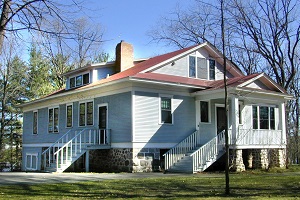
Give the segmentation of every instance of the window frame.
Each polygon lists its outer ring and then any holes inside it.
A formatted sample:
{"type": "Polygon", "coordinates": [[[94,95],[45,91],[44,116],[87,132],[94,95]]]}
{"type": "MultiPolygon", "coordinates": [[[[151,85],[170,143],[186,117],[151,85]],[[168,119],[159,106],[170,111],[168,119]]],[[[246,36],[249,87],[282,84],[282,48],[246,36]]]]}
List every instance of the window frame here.
{"type": "Polygon", "coordinates": [[[174,123],[174,119],[173,106],[174,108],[173,104],[174,104],[173,100],[173,96],[171,95],[159,95],[159,124],[169,125],[173,125],[174,123]],[[168,111],[165,109],[163,111],[162,107],[162,100],[163,98],[170,99],[170,108],[168,112],[170,112],[171,116],[171,122],[163,122],[162,119],[162,112],[164,111],[168,111]]]}
{"type": "Polygon", "coordinates": [[[26,153],[25,168],[29,170],[37,170],[38,166],[38,153],[26,153]],[[35,164],[35,168],[33,168],[34,164],[33,166],[33,159],[31,158],[36,157],[35,164]],[[30,157],[30,164],[28,167],[28,157],[30,157]]]}
{"type": "Polygon", "coordinates": [[[34,110],[36,111],[33,111],[33,126],[32,129],[33,127],[32,134],[34,135],[38,135],[38,110],[34,110]],[[36,133],[35,130],[35,128],[36,129],[36,133]],[[36,113],[36,117],[35,115],[36,113]],[[36,125],[36,128],[35,127],[36,125]]]}
{"type": "Polygon", "coordinates": [[[79,101],[78,108],[78,126],[80,127],[93,126],[94,124],[95,117],[94,116],[95,111],[94,106],[94,100],[88,100],[80,102],[79,101]],[[88,123],[88,112],[87,105],[88,103],[92,103],[92,113],[90,113],[92,117],[92,124],[88,124],[87,121],[88,123]],[[84,124],[81,124],[81,110],[80,108],[81,104],[84,104],[84,124]]]}
{"type": "Polygon", "coordinates": [[[208,100],[201,100],[199,101],[200,111],[200,123],[204,123],[208,124],[206,123],[211,123],[211,114],[210,101],[208,100]],[[207,110],[208,114],[207,112],[207,121],[202,121],[202,115],[201,102],[206,102],[208,107],[207,110]]]}
{"type": "Polygon", "coordinates": [[[216,80],[216,63],[215,59],[210,58],[206,60],[208,60],[208,80],[216,80]],[[214,63],[213,74],[213,78],[211,78],[211,73],[212,75],[211,71],[212,71],[210,63],[211,63],[212,60],[214,63]]]}
{"type": "Polygon", "coordinates": [[[69,87],[70,89],[75,88],[86,85],[90,83],[91,83],[91,73],[89,72],[84,72],[80,74],[78,74],[74,76],[69,77],[69,87]],[[74,79],[74,84],[70,84],[73,82],[72,79],[73,81],[74,79]],[[88,78],[84,76],[87,76],[88,74],[88,78]],[[87,80],[88,82],[84,81],[87,80]],[[77,82],[78,80],[78,84],[77,82]]]}
{"type": "Polygon", "coordinates": [[[265,105],[252,105],[252,128],[256,130],[277,130],[276,127],[276,116],[275,112],[276,112],[275,108],[276,108],[275,106],[265,105]],[[268,116],[267,123],[268,121],[267,128],[261,128],[261,126],[262,120],[266,120],[267,119],[261,119],[261,108],[266,108],[268,109],[268,113],[267,114],[268,116]],[[256,115],[257,115],[255,119],[254,118],[254,108],[256,108],[256,115]],[[273,119],[271,119],[271,110],[273,110],[273,119]],[[257,124],[254,128],[254,125],[255,121],[253,120],[256,120],[256,124],[257,124]],[[273,124],[270,122],[273,121],[273,124]]]}
{"type": "Polygon", "coordinates": [[[56,107],[49,107],[48,110],[48,133],[53,133],[58,134],[59,132],[59,121],[60,111],[59,106],[54,106],[56,107]],[[53,113],[52,116],[53,114],[52,119],[52,131],[49,130],[50,126],[50,111],[51,109],[53,113]],[[55,131],[55,111],[57,108],[57,131],[55,131]]]}
{"type": "Polygon", "coordinates": [[[73,103],[69,103],[71,104],[66,104],[66,128],[72,128],[73,127],[74,115],[73,111],[74,111],[73,107],[73,103]],[[71,124],[72,125],[68,126],[68,118],[69,120],[68,113],[68,107],[71,106],[71,124]]]}
{"type": "Polygon", "coordinates": [[[189,55],[188,60],[188,77],[191,78],[197,78],[197,56],[195,55],[189,55]],[[191,63],[191,58],[193,58],[194,62],[194,76],[191,76],[191,65],[190,67],[191,63]]]}

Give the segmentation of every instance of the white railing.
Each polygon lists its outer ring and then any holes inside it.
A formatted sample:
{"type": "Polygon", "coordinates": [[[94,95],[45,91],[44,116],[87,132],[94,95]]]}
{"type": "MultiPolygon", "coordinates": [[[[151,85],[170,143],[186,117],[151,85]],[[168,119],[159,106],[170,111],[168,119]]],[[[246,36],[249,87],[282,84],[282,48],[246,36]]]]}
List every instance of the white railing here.
{"type": "Polygon", "coordinates": [[[174,147],[164,154],[165,158],[165,170],[167,170],[174,164],[180,160],[184,155],[190,151],[195,149],[199,144],[200,146],[200,132],[201,131],[197,130],[189,136],[179,143],[174,147]]]}
{"type": "Polygon", "coordinates": [[[261,145],[265,146],[276,145],[280,146],[285,144],[284,138],[282,136],[282,131],[280,130],[266,130],[260,129],[262,130],[248,129],[239,129],[236,135],[236,138],[231,138],[231,144],[240,145],[246,145],[244,146],[251,145],[261,145]]]}
{"type": "MultiPolygon", "coordinates": [[[[225,145],[225,131],[223,131],[220,133],[215,137],[204,145],[202,146],[196,151],[190,155],[192,157],[193,161],[193,170],[194,172],[197,171],[199,167],[204,166],[208,163],[206,162],[209,161],[216,160],[218,155],[220,151],[224,149],[225,145]]],[[[206,169],[201,169],[204,170],[206,169]]]]}
{"type": "Polygon", "coordinates": [[[44,162],[44,168],[53,166],[52,164],[56,163],[56,170],[60,164],[66,164],[68,160],[69,160],[83,152],[85,148],[89,146],[102,145],[110,145],[110,129],[83,129],[81,130],[70,130],[52,145],[42,153],[43,158],[44,162]]]}
{"type": "Polygon", "coordinates": [[[73,130],[71,129],[63,135],[55,142],[48,148],[44,151],[42,152],[42,156],[43,160],[44,168],[50,166],[51,162],[53,162],[53,160],[55,160],[54,154],[57,150],[59,148],[62,146],[73,137],[75,136],[75,131],[71,131],[73,130]]]}

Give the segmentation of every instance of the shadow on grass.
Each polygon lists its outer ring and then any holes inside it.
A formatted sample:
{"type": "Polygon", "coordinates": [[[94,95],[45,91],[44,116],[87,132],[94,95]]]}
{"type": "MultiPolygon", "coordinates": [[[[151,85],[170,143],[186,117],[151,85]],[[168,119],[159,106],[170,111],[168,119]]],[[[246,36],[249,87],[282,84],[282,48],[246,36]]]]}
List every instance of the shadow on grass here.
{"type": "Polygon", "coordinates": [[[251,174],[231,174],[230,181],[231,195],[227,197],[224,193],[225,189],[225,182],[224,178],[203,177],[199,174],[191,177],[146,178],[121,180],[105,180],[89,182],[71,183],[42,184],[34,185],[22,185],[0,186],[0,198],[7,199],[51,199],[98,198],[105,199],[116,198],[123,199],[127,198],[136,199],[144,198],[149,199],[177,199],[222,198],[226,197],[230,198],[241,198],[245,199],[252,198],[272,197],[281,198],[293,198],[300,195],[300,176],[289,175],[251,174]]]}

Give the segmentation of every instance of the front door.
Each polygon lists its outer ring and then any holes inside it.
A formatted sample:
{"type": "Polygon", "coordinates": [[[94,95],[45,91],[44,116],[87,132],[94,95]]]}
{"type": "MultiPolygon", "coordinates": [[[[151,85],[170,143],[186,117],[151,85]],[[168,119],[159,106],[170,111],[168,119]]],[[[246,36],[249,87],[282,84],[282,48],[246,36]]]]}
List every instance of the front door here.
{"type": "Polygon", "coordinates": [[[106,105],[104,106],[99,106],[98,111],[99,115],[98,120],[99,120],[98,125],[99,129],[100,143],[101,144],[106,144],[107,142],[107,107],[106,105]]]}
{"type": "Polygon", "coordinates": [[[217,134],[218,134],[224,130],[226,125],[225,114],[225,107],[216,107],[217,121],[217,134]]]}

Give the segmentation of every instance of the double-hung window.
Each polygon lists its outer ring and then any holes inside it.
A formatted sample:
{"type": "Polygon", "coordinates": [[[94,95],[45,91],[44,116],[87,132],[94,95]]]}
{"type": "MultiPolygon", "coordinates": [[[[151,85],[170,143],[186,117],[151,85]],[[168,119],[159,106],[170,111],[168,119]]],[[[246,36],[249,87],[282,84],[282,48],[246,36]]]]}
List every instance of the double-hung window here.
{"type": "Polygon", "coordinates": [[[38,154],[36,153],[27,153],[26,156],[26,169],[31,170],[37,170],[38,156],[38,154]]]}
{"type": "Polygon", "coordinates": [[[207,101],[200,101],[200,118],[201,122],[208,123],[209,121],[209,102],[207,101]]]}
{"type": "Polygon", "coordinates": [[[59,131],[59,108],[57,107],[53,108],[49,108],[48,113],[48,132],[51,133],[58,133],[59,131]]]}
{"type": "Polygon", "coordinates": [[[38,132],[38,111],[34,111],[33,114],[33,133],[35,136],[38,132]]]}
{"type": "Polygon", "coordinates": [[[208,59],[199,57],[195,55],[190,55],[189,58],[189,77],[194,78],[198,78],[211,80],[215,80],[215,75],[216,61],[212,59],[208,59]]]}
{"type": "Polygon", "coordinates": [[[252,113],[253,129],[268,129],[275,130],[275,109],[274,107],[262,106],[252,106],[252,113]]]}
{"type": "Polygon", "coordinates": [[[68,104],[67,106],[66,104],[66,127],[68,127],[68,128],[73,126],[73,106],[72,104],[68,104]]]}
{"type": "Polygon", "coordinates": [[[82,126],[93,125],[93,101],[87,101],[89,102],[85,102],[79,103],[79,126],[82,126]]]}
{"type": "Polygon", "coordinates": [[[89,73],[84,73],[86,74],[83,74],[73,77],[70,78],[70,88],[78,87],[89,83],[90,82],[90,78],[89,73]]]}
{"type": "Polygon", "coordinates": [[[173,124],[173,120],[172,107],[172,98],[170,97],[161,97],[160,100],[160,123],[165,124],[173,124]]]}

